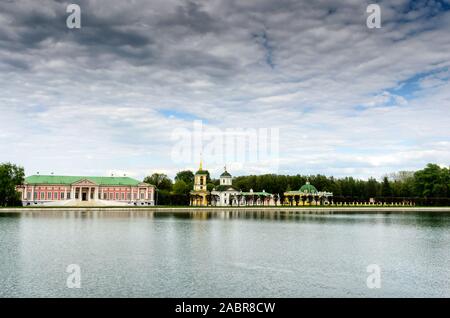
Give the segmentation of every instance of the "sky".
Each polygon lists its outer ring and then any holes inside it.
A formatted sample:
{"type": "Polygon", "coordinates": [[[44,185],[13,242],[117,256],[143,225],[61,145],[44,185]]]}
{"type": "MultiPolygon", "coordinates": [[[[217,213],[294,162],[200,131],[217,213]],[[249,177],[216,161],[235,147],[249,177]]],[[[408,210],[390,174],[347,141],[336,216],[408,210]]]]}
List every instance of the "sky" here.
{"type": "Polygon", "coordinates": [[[225,166],[232,175],[272,173],[289,174],[322,174],[339,177],[376,178],[399,170],[419,170],[429,162],[450,166],[450,1],[412,1],[400,0],[376,1],[381,10],[381,28],[367,28],[367,6],[375,1],[347,0],[330,1],[258,0],[252,1],[222,0],[184,1],[162,0],[83,0],[77,1],[35,0],[0,0],[0,162],[12,162],[24,167],[26,174],[91,175],[126,175],[140,179],[155,172],[164,173],[172,177],[181,169],[197,170],[201,157],[205,168],[216,178],[225,166]],[[81,28],[69,29],[65,23],[69,15],[66,10],[70,3],[78,4],[81,10],[81,28]]]}

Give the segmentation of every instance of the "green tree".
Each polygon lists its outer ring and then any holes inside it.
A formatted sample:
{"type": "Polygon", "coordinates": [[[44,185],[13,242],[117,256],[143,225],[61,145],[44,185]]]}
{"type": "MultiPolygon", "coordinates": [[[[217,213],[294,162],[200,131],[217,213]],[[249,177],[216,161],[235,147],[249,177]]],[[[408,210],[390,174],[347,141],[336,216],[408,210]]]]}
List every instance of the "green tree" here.
{"type": "Polygon", "coordinates": [[[369,178],[365,185],[365,199],[368,200],[371,198],[375,198],[377,195],[377,183],[376,179],[372,178],[369,178]]]}
{"type": "Polygon", "coordinates": [[[179,195],[189,195],[189,193],[191,189],[186,182],[180,179],[176,181],[173,186],[173,193],[179,195]]]}
{"type": "Polygon", "coordinates": [[[423,197],[448,197],[450,193],[449,192],[449,187],[450,187],[448,174],[449,174],[448,168],[442,168],[435,164],[429,164],[422,170],[416,171],[414,175],[414,180],[415,190],[417,195],[423,197]]]}
{"type": "Polygon", "coordinates": [[[151,184],[155,186],[160,190],[164,190],[171,191],[172,189],[172,181],[166,174],[154,173],[150,176],[147,176],[144,180],[145,183],[147,183],[151,184]]]}
{"type": "Polygon", "coordinates": [[[185,171],[180,171],[176,174],[175,179],[175,181],[183,180],[185,183],[189,185],[194,183],[194,173],[190,170],[183,170],[185,171]]]}
{"type": "Polygon", "coordinates": [[[207,184],[207,189],[208,191],[212,191],[213,189],[216,185],[214,183],[210,182],[208,183],[207,184]]]}
{"type": "Polygon", "coordinates": [[[4,163],[0,165],[0,206],[15,206],[20,205],[20,195],[16,190],[16,186],[23,184],[24,180],[24,168],[15,165],[10,163],[4,163]]]}
{"type": "Polygon", "coordinates": [[[392,191],[390,183],[387,176],[386,175],[383,179],[383,181],[381,187],[381,193],[383,197],[391,197],[392,195],[392,191]]]}

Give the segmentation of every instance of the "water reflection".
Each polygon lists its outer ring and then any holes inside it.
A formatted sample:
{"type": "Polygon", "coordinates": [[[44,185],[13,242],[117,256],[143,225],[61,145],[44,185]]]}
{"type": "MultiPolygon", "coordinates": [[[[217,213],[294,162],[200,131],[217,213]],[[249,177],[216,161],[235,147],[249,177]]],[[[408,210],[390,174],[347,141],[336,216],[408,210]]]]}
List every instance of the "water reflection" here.
{"type": "Polygon", "coordinates": [[[211,220],[217,219],[224,220],[232,220],[236,219],[249,220],[292,221],[313,221],[321,223],[330,222],[343,223],[382,223],[386,225],[399,222],[405,224],[438,227],[441,226],[447,226],[450,221],[450,213],[446,212],[419,212],[415,213],[381,212],[376,213],[372,212],[356,212],[351,213],[339,211],[305,213],[304,211],[289,211],[263,210],[259,211],[251,210],[230,210],[202,211],[188,210],[177,212],[167,212],[116,210],[88,211],[72,210],[71,209],[58,211],[29,211],[22,213],[0,213],[0,217],[17,218],[23,217],[28,218],[59,218],[70,219],[74,218],[89,219],[100,219],[104,218],[113,219],[133,218],[162,219],[174,219],[211,220]]]}
{"type": "Polygon", "coordinates": [[[353,296],[386,297],[429,296],[450,297],[450,213],[378,213],[358,214],[354,213],[310,214],[278,211],[232,210],[169,212],[113,210],[81,211],[68,209],[56,211],[33,211],[20,214],[0,214],[0,296],[62,297],[265,297],[340,297],[353,296]],[[71,291],[65,287],[66,266],[73,263],[80,264],[83,272],[83,289],[71,291]],[[383,271],[383,288],[377,291],[366,289],[367,264],[380,264],[383,271]]]}

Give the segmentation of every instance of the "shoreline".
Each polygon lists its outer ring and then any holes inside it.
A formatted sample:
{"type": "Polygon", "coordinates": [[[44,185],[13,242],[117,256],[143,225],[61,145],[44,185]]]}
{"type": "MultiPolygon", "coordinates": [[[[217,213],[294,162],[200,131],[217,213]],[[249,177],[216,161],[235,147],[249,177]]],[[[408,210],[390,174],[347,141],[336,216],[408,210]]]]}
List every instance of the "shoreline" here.
{"type": "Polygon", "coordinates": [[[125,207],[112,206],[108,207],[28,207],[6,208],[0,208],[0,213],[15,213],[44,212],[65,212],[69,211],[80,212],[137,212],[180,213],[213,212],[269,212],[278,213],[280,212],[306,214],[310,213],[317,214],[350,213],[358,214],[371,213],[414,213],[421,212],[450,213],[450,207],[360,207],[293,207],[249,207],[251,206],[243,207],[125,207]]]}

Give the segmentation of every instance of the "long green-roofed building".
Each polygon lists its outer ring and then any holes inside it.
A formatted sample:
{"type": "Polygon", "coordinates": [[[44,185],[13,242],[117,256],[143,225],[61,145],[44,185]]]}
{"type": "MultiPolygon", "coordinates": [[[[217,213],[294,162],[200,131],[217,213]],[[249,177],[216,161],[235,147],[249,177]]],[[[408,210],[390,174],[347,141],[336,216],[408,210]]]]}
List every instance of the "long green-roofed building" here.
{"type": "Polygon", "coordinates": [[[19,186],[17,190],[21,193],[22,201],[24,206],[37,205],[66,206],[73,206],[86,205],[91,206],[104,205],[109,206],[122,205],[155,205],[154,196],[155,188],[154,186],[126,176],[121,177],[115,176],[106,177],[98,176],[73,176],[51,175],[37,175],[27,176],[23,185],[19,186]]]}

